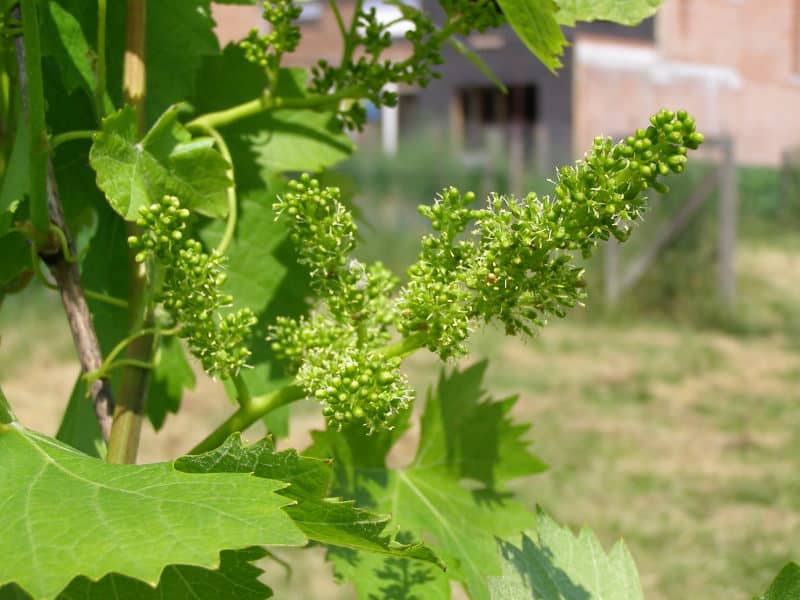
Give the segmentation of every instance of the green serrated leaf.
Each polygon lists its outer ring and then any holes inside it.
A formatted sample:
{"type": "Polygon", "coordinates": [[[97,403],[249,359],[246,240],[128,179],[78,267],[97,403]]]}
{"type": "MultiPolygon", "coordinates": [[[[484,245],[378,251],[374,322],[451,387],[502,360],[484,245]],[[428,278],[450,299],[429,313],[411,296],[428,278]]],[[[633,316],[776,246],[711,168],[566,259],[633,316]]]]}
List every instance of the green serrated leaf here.
{"type": "Polygon", "coordinates": [[[583,528],[577,537],[566,527],[560,526],[541,510],[538,515],[536,531],[523,533],[519,546],[509,542],[499,542],[499,551],[503,560],[503,576],[492,577],[489,584],[492,600],[643,600],[643,593],[634,561],[623,542],[618,542],[607,555],[592,531],[583,528]]]}
{"type": "Polygon", "coordinates": [[[269,437],[256,444],[244,446],[238,436],[232,436],[219,448],[204,455],[181,457],[175,464],[177,469],[192,473],[219,473],[230,472],[251,473],[256,476],[288,482],[290,486],[277,492],[297,502],[284,509],[301,530],[313,541],[343,548],[387,555],[397,558],[411,558],[434,564],[440,564],[439,559],[423,544],[399,544],[383,533],[389,520],[388,516],[374,514],[356,507],[353,502],[325,498],[333,476],[330,462],[298,455],[294,450],[276,452],[269,437]]]}
{"type": "Polygon", "coordinates": [[[192,138],[188,131],[176,120],[181,108],[175,104],[163,114],[142,140],[138,139],[135,113],[131,107],[126,107],[104,119],[101,132],[95,135],[89,158],[91,166],[97,172],[97,185],[105,194],[112,207],[127,220],[136,220],[141,208],[168,194],[178,196],[185,207],[208,216],[222,219],[227,213],[227,191],[231,183],[227,173],[229,164],[213,147],[213,141],[208,138],[192,138]]]}
{"type": "MultiPolygon", "coordinates": [[[[237,182],[241,189],[255,188],[269,180],[274,173],[290,171],[317,171],[342,161],[352,153],[355,147],[349,136],[342,130],[333,112],[306,110],[279,110],[266,113],[260,113],[221,129],[232,153],[237,182]]],[[[245,59],[242,49],[234,45],[228,45],[221,56],[207,58],[198,77],[196,94],[192,102],[199,114],[228,108],[233,104],[250,100],[262,94],[268,82],[263,71],[245,59]]],[[[281,69],[275,94],[283,98],[299,98],[305,95],[305,83],[309,75],[303,68],[281,69]]]]}
{"type": "Polygon", "coordinates": [[[559,6],[552,0],[497,0],[508,22],[521,40],[542,62],[549,69],[554,72],[563,65],[559,59],[567,42],[558,24],[555,16],[559,6]]]}
{"type": "Polygon", "coordinates": [[[556,17],[559,23],[573,27],[577,21],[591,22],[597,20],[609,21],[627,25],[636,25],[644,19],[653,15],[664,0],[555,0],[559,7],[556,17]]]}
{"type": "MultiPolygon", "coordinates": [[[[272,597],[272,591],[257,579],[264,571],[251,563],[268,555],[263,548],[252,547],[241,550],[220,552],[220,568],[213,570],[183,565],[172,565],[165,567],[155,588],[141,581],[116,574],[108,574],[98,581],[92,581],[84,577],[78,577],[58,596],[57,600],[160,600],[191,600],[211,598],[215,600],[262,600],[272,597]]],[[[0,600],[30,600],[30,596],[12,585],[0,588],[0,600]]]]}
{"type": "Polygon", "coordinates": [[[328,554],[328,560],[334,564],[336,579],[343,582],[354,582],[360,599],[388,599],[451,600],[451,589],[448,574],[440,569],[418,561],[388,557],[369,553],[359,553],[348,549],[330,548],[328,554]]]}
{"type": "MultiPolygon", "coordinates": [[[[542,463],[530,455],[520,436],[527,430],[510,424],[506,416],[514,399],[496,403],[483,397],[480,386],[485,364],[481,363],[462,372],[457,370],[441,377],[437,391],[429,393],[422,419],[422,432],[414,461],[403,469],[389,469],[385,457],[404,429],[400,425],[393,431],[366,436],[360,429],[347,429],[342,432],[315,432],[311,455],[333,457],[337,468],[336,494],[355,498],[360,505],[382,512],[390,512],[400,530],[431,537],[448,567],[447,577],[463,582],[472,598],[489,599],[487,577],[501,574],[501,564],[494,547],[496,539],[511,536],[533,525],[536,517],[513,500],[500,484],[507,479],[524,474],[523,464],[532,473],[541,471],[542,463]],[[469,435],[482,435],[470,448],[464,443],[469,435]],[[522,453],[525,458],[518,460],[509,456],[509,451],[522,453]],[[483,486],[463,484],[466,477],[483,486]]],[[[362,579],[360,558],[332,552],[330,556],[339,575],[348,578],[354,575],[361,597],[381,596],[383,583],[379,573],[412,568],[407,564],[363,565],[372,574],[362,579]]],[[[419,597],[435,597],[442,585],[439,577],[431,571],[418,573],[414,591],[419,597]]]]}
{"type": "Polygon", "coordinates": [[[171,462],[144,466],[112,465],[87,456],[59,442],[13,424],[0,425],[0,455],[14,457],[14,461],[0,461],[0,488],[4,493],[4,518],[0,523],[0,584],[15,582],[36,598],[54,598],[77,575],[98,579],[112,572],[155,584],[166,564],[183,564],[215,569],[221,550],[256,545],[303,545],[307,539],[282,509],[289,502],[277,492],[285,486],[282,482],[240,474],[195,475],[178,471],[171,462]]]}
{"type": "Polygon", "coordinates": [[[524,438],[530,428],[529,424],[517,425],[510,420],[509,413],[517,400],[516,396],[497,401],[486,399],[481,386],[488,363],[483,361],[460,373],[455,373],[448,378],[440,377],[435,402],[428,406],[422,418],[423,435],[418,452],[424,455],[427,462],[450,465],[451,473],[461,479],[471,479],[482,483],[491,489],[508,480],[545,471],[546,466],[528,451],[528,443],[524,438]],[[474,440],[482,440],[477,445],[474,440]]]}
{"type": "Polygon", "coordinates": [[[178,338],[173,336],[162,339],[160,346],[155,355],[155,367],[152,372],[152,379],[145,409],[154,428],[157,432],[162,426],[168,412],[177,413],[179,409],[184,389],[195,389],[196,378],[178,338]]]}
{"type": "Polygon", "coordinates": [[[800,567],[797,563],[791,562],[784,566],[770,586],[766,593],[759,597],[757,600],[795,600],[800,597],[800,567]]]}
{"type": "Polygon", "coordinates": [[[211,598],[215,600],[262,600],[272,597],[272,591],[257,579],[264,571],[251,563],[265,557],[267,553],[261,547],[252,547],[241,550],[220,552],[220,568],[213,570],[183,565],[170,565],[165,568],[155,589],[141,581],[114,574],[108,575],[96,583],[82,577],[72,582],[57,600],[104,600],[111,598],[118,600],[189,600],[211,598]]]}

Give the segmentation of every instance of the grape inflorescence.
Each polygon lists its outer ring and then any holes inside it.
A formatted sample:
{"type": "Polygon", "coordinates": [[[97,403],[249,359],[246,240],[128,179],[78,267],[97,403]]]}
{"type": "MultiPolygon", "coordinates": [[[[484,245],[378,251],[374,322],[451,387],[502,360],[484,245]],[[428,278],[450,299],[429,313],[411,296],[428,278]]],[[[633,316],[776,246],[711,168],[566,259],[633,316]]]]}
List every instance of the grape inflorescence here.
{"type": "Polygon", "coordinates": [[[233,298],[221,291],[225,280],[225,257],[215,252],[207,253],[198,241],[186,236],[190,213],[175,196],[165,196],[159,201],[141,209],[137,224],[142,230],[142,234],[128,238],[129,245],[137,252],[136,262],[152,261],[157,266],[161,287],[158,299],[180,325],[180,336],[187,340],[191,351],[201,362],[205,370],[211,375],[225,378],[237,374],[247,362],[251,352],[243,345],[256,321],[255,314],[248,308],[223,313],[224,309],[232,304],[233,298]]]}
{"type": "Polygon", "coordinates": [[[394,416],[409,404],[413,394],[399,369],[400,357],[386,353],[392,326],[403,336],[447,359],[464,355],[469,334],[479,323],[502,322],[508,334],[534,334],[552,316],[561,317],[584,298],[583,269],[575,262],[578,257],[588,258],[599,243],[612,237],[625,241],[633,223],[644,213],[648,188],[663,192],[667,188],[658,178],[685,170],[687,151],[698,147],[704,140],[688,113],[663,110],[652,117],[650,126],[615,144],[608,138],[597,138],[584,160],[558,170],[553,196],[539,197],[532,193],[522,198],[492,194],[483,208],[474,208],[475,195],[447,187],[430,206],[420,206],[420,213],[430,220],[434,233],[423,237],[419,260],[408,269],[408,282],[398,290],[398,280],[379,263],[367,266],[349,256],[357,245],[356,225],[337,188],[325,188],[308,174],[293,182],[274,208],[289,219],[300,262],[310,269],[313,287],[323,301],[319,311],[307,319],[279,319],[271,331],[274,350],[293,365],[300,384],[324,404],[324,414],[331,424],[362,422],[371,430],[391,425],[394,416]]]}

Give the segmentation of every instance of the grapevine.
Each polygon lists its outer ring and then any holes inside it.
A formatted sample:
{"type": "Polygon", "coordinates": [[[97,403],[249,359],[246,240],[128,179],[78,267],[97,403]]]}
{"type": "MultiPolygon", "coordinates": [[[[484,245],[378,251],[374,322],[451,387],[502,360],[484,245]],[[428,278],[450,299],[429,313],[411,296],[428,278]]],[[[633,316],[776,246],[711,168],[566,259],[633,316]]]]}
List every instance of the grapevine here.
{"type": "MultiPolygon", "coordinates": [[[[481,386],[486,362],[465,365],[474,331],[495,323],[509,335],[535,336],[550,319],[563,317],[585,299],[584,263],[606,240],[626,241],[648,209],[648,193],[666,191],[665,179],[682,174],[703,138],[687,111],[660,110],[645,126],[619,142],[599,136],[581,160],[555,170],[548,195],[496,193],[483,197],[446,184],[434,199],[413,198],[431,229],[420,241],[417,259],[402,276],[379,262],[363,262],[350,186],[335,168],[355,150],[356,132],[367,130],[369,109],[397,106],[399,93],[426,86],[444,74],[451,51],[457,51],[499,84],[474,47],[474,34],[515,33],[549,69],[555,69],[567,41],[560,27],[577,20],[616,19],[630,23],[653,15],[657,1],[630,0],[623,20],[611,2],[440,0],[434,12],[427,3],[314,3],[329,19],[342,51],[298,65],[304,42],[303,1],[268,0],[245,37],[220,49],[209,2],[24,0],[3,3],[0,12],[0,257],[0,301],[33,285],[60,296],[81,367],[55,437],[34,432],[0,389],[0,487],[4,492],[0,539],[0,598],[269,598],[273,593],[256,563],[289,546],[322,545],[338,582],[352,582],[359,598],[449,598],[453,584],[475,599],[535,598],[545,588],[556,597],[642,597],[636,568],[624,545],[606,553],[590,531],[575,535],[520,498],[516,481],[546,468],[530,449],[527,425],[513,417],[514,398],[496,399],[481,386]],[[188,453],[165,463],[136,465],[143,420],[160,429],[195,383],[195,368],[205,371],[232,401],[225,420],[200,425],[179,441],[188,453]],[[407,358],[423,350],[437,355],[444,367],[417,408],[407,358]],[[306,448],[280,449],[275,443],[301,422],[293,405],[306,399],[320,424],[306,448]],[[240,437],[261,421],[268,434],[251,445],[240,437]],[[416,454],[400,465],[407,441],[419,439],[416,454]]],[[[774,587],[798,575],[788,565],[774,587]]]]}

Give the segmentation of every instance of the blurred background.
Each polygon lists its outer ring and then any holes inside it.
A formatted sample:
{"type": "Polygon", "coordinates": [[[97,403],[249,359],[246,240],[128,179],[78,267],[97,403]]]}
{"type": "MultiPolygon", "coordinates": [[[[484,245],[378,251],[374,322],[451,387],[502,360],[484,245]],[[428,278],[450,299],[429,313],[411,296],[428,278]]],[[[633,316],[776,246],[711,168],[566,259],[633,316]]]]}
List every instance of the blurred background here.
{"type": "MultiPolygon", "coordinates": [[[[765,587],[785,561],[800,558],[800,162],[800,0],[666,0],[657,16],[631,28],[596,22],[565,31],[571,43],[556,76],[545,69],[507,28],[461,40],[484,60],[506,91],[454,51],[448,52],[441,78],[424,90],[398,88],[399,106],[370,111],[370,124],[357,138],[361,150],[329,176],[351,191],[362,218],[362,259],[381,260],[400,274],[416,259],[420,237],[429,231],[415,209],[448,184],[480,193],[547,193],[557,165],[580,157],[597,134],[621,136],[647,123],[648,116],[663,107],[689,110],[708,140],[685,176],[673,181],[670,193],[653,197],[652,208],[626,245],[607,244],[587,265],[588,305],[551,324],[534,340],[511,339],[490,328],[477,333],[470,362],[489,356],[487,388],[497,398],[519,393],[518,417],[535,423],[531,442],[550,470],[515,489],[532,506],[539,502],[563,524],[592,526],[606,545],[623,536],[636,559],[648,598],[748,598],[765,587]]],[[[0,379],[26,425],[53,434],[78,370],[57,294],[35,287],[5,301],[0,317],[3,348],[0,379]]],[[[158,437],[146,431],[141,462],[168,459],[187,449],[231,409],[219,385],[202,378],[177,417],[171,416],[158,437]]],[[[266,566],[278,598],[350,598],[351,591],[332,588],[322,552],[303,560],[290,579],[273,563],[266,566]]],[[[305,2],[303,14],[304,41],[292,60],[296,66],[310,66],[318,59],[339,60],[338,30],[327,2],[305,2]]],[[[213,6],[221,44],[242,38],[260,22],[260,7],[218,6],[213,6]]],[[[429,354],[409,359],[407,371],[422,397],[441,365],[429,354]]],[[[307,429],[322,424],[317,407],[301,404],[287,446],[307,443],[307,429]]],[[[399,15],[395,6],[368,0],[388,22],[399,15]]],[[[397,25],[395,53],[404,54],[404,27],[397,25]]],[[[436,1],[406,2],[438,12],[436,1]]],[[[414,430],[405,446],[409,458],[414,449],[414,430]]],[[[282,551],[279,556],[295,563],[299,555],[282,551]]],[[[353,2],[340,1],[345,20],[353,2]]]]}

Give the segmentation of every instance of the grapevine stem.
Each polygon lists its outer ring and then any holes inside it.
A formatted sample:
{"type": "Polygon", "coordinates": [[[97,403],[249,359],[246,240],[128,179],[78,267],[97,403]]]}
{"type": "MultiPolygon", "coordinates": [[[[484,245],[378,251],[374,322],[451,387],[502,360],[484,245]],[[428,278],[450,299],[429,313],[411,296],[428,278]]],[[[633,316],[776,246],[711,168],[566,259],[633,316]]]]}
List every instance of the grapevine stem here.
{"type": "MultiPolygon", "coordinates": [[[[109,373],[119,368],[128,367],[134,367],[138,369],[151,370],[155,368],[155,363],[134,359],[127,359],[123,358],[107,366],[102,376],[107,377],[109,373]]],[[[92,374],[86,374],[85,378],[89,379],[92,374]]]]}
{"type": "Polygon", "coordinates": [[[264,112],[283,109],[305,109],[318,110],[337,106],[341,100],[359,98],[365,93],[362,87],[351,87],[332,94],[320,94],[299,98],[288,98],[274,97],[267,94],[255,99],[230,108],[201,115],[188,123],[186,127],[204,127],[219,128],[254,115],[264,112]]]}
{"type": "Polygon", "coordinates": [[[33,271],[37,279],[47,288],[53,290],[59,290],[58,286],[48,281],[41,269],[40,264],[40,258],[34,245],[30,245],[30,250],[31,262],[33,271]]]}
{"type": "Polygon", "coordinates": [[[127,337],[119,342],[106,357],[99,369],[84,375],[85,379],[90,382],[98,378],[106,376],[107,372],[122,365],[127,364],[133,366],[137,366],[141,364],[151,364],[146,361],[138,359],[124,359],[114,362],[117,357],[132,343],[136,340],[142,337],[155,335],[166,336],[175,335],[180,328],[176,327],[171,329],[163,330],[156,327],[143,329],[127,337]]]}
{"type": "Polygon", "coordinates": [[[70,141],[84,139],[91,139],[96,132],[89,130],[78,130],[66,132],[52,136],[50,143],[50,149],[53,150],[62,144],[70,141]]]}
{"type": "Polygon", "coordinates": [[[386,346],[380,353],[385,359],[399,357],[403,358],[411,354],[422,347],[424,338],[422,334],[414,334],[407,337],[405,337],[399,342],[386,346]]]}
{"type": "Polygon", "coordinates": [[[213,127],[200,123],[193,126],[196,128],[203,131],[213,139],[221,155],[225,159],[229,166],[226,173],[231,182],[227,190],[227,195],[228,213],[225,230],[221,239],[215,250],[219,254],[224,254],[233,238],[236,229],[238,216],[238,207],[235,183],[235,176],[232,157],[228,147],[222,135],[213,127]]]}
{"type": "Polygon", "coordinates": [[[341,64],[343,66],[350,62],[355,48],[353,42],[356,38],[356,31],[358,27],[358,18],[363,6],[363,0],[357,0],[354,4],[352,20],[351,21],[349,30],[345,36],[341,64]]]}
{"type": "Polygon", "coordinates": [[[104,303],[126,309],[128,308],[128,303],[124,300],[99,292],[86,289],[84,292],[85,296],[104,303]]]}
{"type": "Polygon", "coordinates": [[[343,18],[335,0],[329,0],[329,5],[335,17],[340,34],[341,34],[343,43],[346,43],[347,31],[343,18]]]}
{"type": "MultiPolygon", "coordinates": [[[[249,391],[244,385],[244,390],[247,396],[243,396],[235,377],[234,384],[237,390],[240,407],[224,422],[189,452],[189,454],[198,454],[212,450],[220,445],[231,435],[245,430],[268,413],[280,407],[306,397],[307,393],[302,386],[295,382],[273,392],[263,395],[250,398],[249,402],[243,402],[242,397],[249,397],[249,391]]],[[[379,352],[384,358],[405,357],[422,347],[422,335],[416,334],[407,337],[395,344],[388,345],[379,352]]]]}
{"type": "Polygon", "coordinates": [[[67,263],[78,263],[83,258],[82,254],[80,255],[72,253],[69,247],[69,244],[64,231],[53,223],[48,230],[57,237],[60,244],[63,258],[67,263]]]}
{"type": "Polygon", "coordinates": [[[306,393],[304,389],[297,385],[290,385],[265,395],[252,397],[249,406],[240,406],[237,411],[190,451],[189,454],[198,454],[210,451],[219,446],[232,434],[246,429],[264,415],[280,407],[305,397],[306,393]]]}
{"type": "Polygon", "coordinates": [[[232,377],[232,381],[235,387],[237,394],[237,401],[241,408],[247,408],[252,405],[253,399],[248,386],[247,385],[241,374],[237,374],[232,377]]]}
{"type": "Polygon", "coordinates": [[[17,54],[24,64],[25,78],[20,80],[21,93],[24,111],[26,116],[30,145],[28,160],[29,180],[29,204],[32,224],[38,231],[44,233],[48,231],[50,222],[47,205],[47,185],[48,151],[45,118],[44,96],[38,16],[35,0],[20,0],[23,35],[16,38],[16,46],[17,54]]]}
{"type": "MultiPolygon", "coordinates": [[[[106,459],[111,463],[134,463],[137,456],[145,398],[149,384],[149,366],[156,339],[152,334],[137,336],[126,347],[125,358],[126,362],[121,374],[118,405],[115,411],[106,459]]],[[[145,130],[145,107],[144,103],[146,76],[145,47],[146,23],[146,0],[127,0],[126,45],[123,74],[123,92],[126,103],[133,106],[136,114],[138,134],[142,136],[145,130]]],[[[149,329],[152,318],[145,266],[135,261],[135,252],[129,251],[130,284],[129,317],[132,330],[149,329]]],[[[128,224],[128,235],[135,235],[139,233],[134,224],[128,224]]]]}

